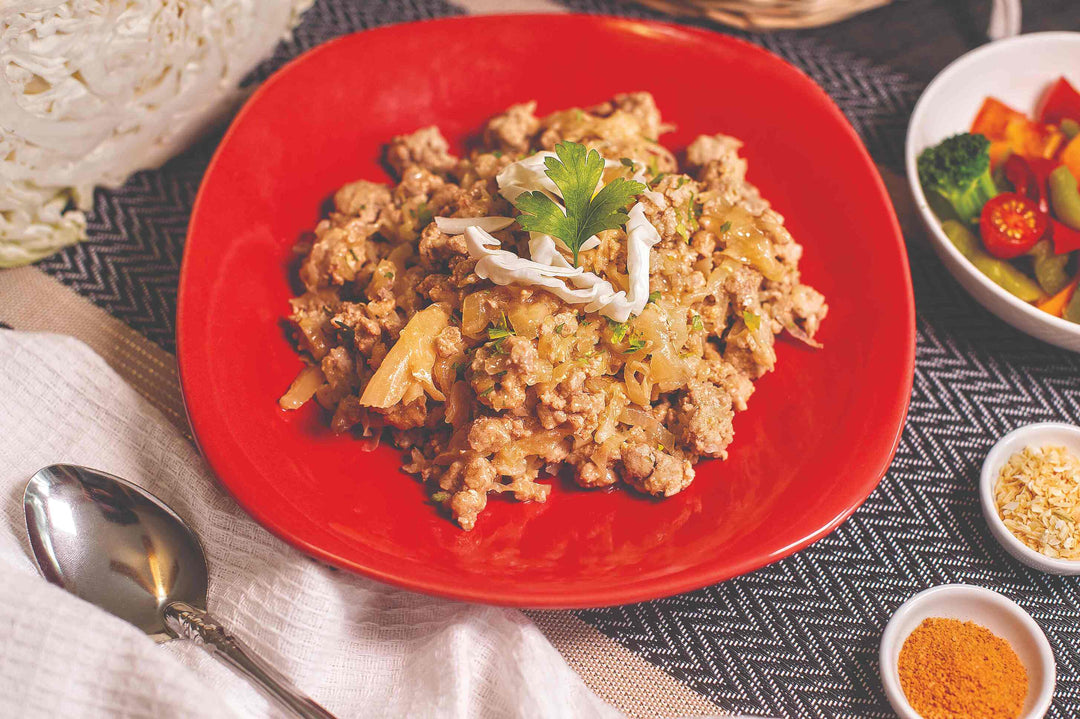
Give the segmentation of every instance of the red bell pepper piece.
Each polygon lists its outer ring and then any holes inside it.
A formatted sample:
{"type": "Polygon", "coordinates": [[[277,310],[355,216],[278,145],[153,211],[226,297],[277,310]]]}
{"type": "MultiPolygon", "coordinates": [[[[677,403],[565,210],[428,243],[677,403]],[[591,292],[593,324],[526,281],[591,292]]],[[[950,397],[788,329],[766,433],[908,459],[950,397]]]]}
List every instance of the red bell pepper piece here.
{"type": "Polygon", "coordinates": [[[1080,94],[1064,77],[1060,77],[1044,95],[1038,108],[1037,115],[1040,123],[1059,125],[1063,119],[1071,119],[1080,123],[1080,94]]]}
{"type": "Polygon", "coordinates": [[[1018,155],[1012,153],[1006,160],[1003,166],[1005,177],[1012,186],[1015,192],[1035,201],[1039,201],[1039,194],[1034,174],[1026,160],[1018,155]]]}
{"type": "Polygon", "coordinates": [[[1071,228],[1055,219],[1051,217],[1049,219],[1049,229],[1048,233],[1051,237],[1055,254],[1065,254],[1076,250],[1080,250],[1080,232],[1071,228]]]}
{"type": "Polygon", "coordinates": [[[1027,162],[1035,176],[1039,193],[1039,198],[1038,202],[1040,210],[1044,212],[1049,212],[1049,176],[1061,163],[1056,161],[1043,158],[1027,158],[1027,162]]]}
{"type": "Polygon", "coordinates": [[[1049,175],[1060,163],[1042,158],[1025,158],[1014,153],[1008,157],[1003,166],[1006,178],[1013,186],[1015,192],[1025,196],[1036,202],[1040,210],[1045,213],[1049,211],[1048,182],[1049,175]]]}

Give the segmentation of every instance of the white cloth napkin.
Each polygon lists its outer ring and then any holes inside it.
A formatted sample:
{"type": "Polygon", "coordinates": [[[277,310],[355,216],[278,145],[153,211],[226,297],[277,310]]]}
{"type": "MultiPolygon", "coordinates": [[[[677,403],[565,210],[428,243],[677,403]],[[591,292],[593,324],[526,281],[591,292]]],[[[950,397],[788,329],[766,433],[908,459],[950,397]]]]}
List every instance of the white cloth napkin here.
{"type": "Polygon", "coordinates": [[[41,466],[74,462],[114,473],[150,490],[190,523],[207,551],[210,570],[209,609],[219,620],[328,709],[343,717],[614,717],[620,715],[591,692],[532,623],[517,611],[451,602],[399,590],[322,566],[268,534],[246,517],[215,482],[188,441],[84,344],[66,336],[0,331],[0,528],[0,717],[79,717],[228,718],[280,716],[279,711],[242,679],[194,645],[180,640],[158,645],[130,625],[42,580],[33,564],[26,539],[22,500],[25,483],[41,466]]]}

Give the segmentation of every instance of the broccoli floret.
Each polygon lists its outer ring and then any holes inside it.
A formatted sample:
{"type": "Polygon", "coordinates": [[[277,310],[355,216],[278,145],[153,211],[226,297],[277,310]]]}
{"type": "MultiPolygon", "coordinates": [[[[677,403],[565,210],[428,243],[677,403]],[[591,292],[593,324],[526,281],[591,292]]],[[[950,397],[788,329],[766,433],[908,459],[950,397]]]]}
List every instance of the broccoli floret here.
{"type": "Polygon", "coordinates": [[[928,148],[920,154],[917,164],[920,182],[925,192],[938,194],[950,204],[962,222],[971,223],[977,221],[985,203],[999,193],[990,173],[989,140],[981,134],[961,133],[947,139],[935,147],[928,148]]]}

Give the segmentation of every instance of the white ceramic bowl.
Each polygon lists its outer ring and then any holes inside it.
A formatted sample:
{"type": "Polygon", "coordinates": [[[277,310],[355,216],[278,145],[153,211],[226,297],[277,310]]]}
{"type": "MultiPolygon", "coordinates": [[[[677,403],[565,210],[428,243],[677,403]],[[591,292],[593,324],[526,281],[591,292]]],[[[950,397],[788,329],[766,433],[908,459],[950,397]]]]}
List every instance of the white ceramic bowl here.
{"type": "Polygon", "coordinates": [[[994,497],[994,489],[1001,469],[1012,455],[1027,446],[1038,448],[1047,445],[1064,446],[1076,456],[1080,456],[1080,427],[1062,423],[1038,423],[1021,427],[1007,434],[993,446],[984,461],[981,472],[979,489],[983,513],[993,535],[1011,555],[1025,564],[1039,570],[1056,574],[1073,575],[1080,574],[1080,561],[1050,558],[1028,547],[1009,531],[998,514],[994,497]]]}
{"type": "Polygon", "coordinates": [[[981,625],[1010,644],[1027,671],[1028,689],[1021,719],[1041,719],[1051,704],[1056,678],[1054,655],[1045,634],[1032,618],[1015,602],[991,590],[973,586],[954,584],[931,588],[912,597],[897,610],[885,628],[880,645],[880,674],[886,694],[894,710],[901,719],[921,719],[905,698],[899,679],[898,665],[899,653],[907,637],[926,618],[936,617],[972,621],[981,625]]]}
{"type": "Polygon", "coordinates": [[[911,116],[906,142],[906,166],[909,183],[917,206],[938,254],[951,272],[975,299],[1000,318],[1027,334],[1069,350],[1080,352],[1080,325],[1052,316],[1018,299],[995,284],[968,262],[950,242],[928,204],[918,179],[916,161],[922,150],[954,134],[967,131],[985,97],[994,96],[1020,111],[1031,114],[1043,92],[1061,75],[1080,87],[1080,32],[1048,32],[1023,35],[985,45],[962,56],[939,73],[922,94],[911,116]]]}

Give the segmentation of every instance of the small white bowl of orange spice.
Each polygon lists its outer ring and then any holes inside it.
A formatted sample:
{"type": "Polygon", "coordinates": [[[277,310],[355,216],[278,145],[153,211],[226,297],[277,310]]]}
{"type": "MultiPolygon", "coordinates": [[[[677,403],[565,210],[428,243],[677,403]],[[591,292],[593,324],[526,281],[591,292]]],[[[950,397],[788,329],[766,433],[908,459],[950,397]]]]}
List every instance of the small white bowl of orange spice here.
{"type": "Polygon", "coordinates": [[[1062,423],[1039,423],[1021,427],[1004,436],[988,453],[982,467],[979,490],[983,513],[993,535],[1011,555],[1030,567],[1050,573],[1070,575],[1080,574],[1080,427],[1062,423]]]}
{"type": "Polygon", "coordinates": [[[885,692],[893,708],[901,719],[969,718],[1038,719],[1045,715],[1052,700],[1056,674],[1054,657],[1047,638],[1032,618],[1015,602],[991,590],[967,585],[943,585],[920,592],[902,605],[891,618],[883,634],[880,649],[880,672],[885,692]]]}

